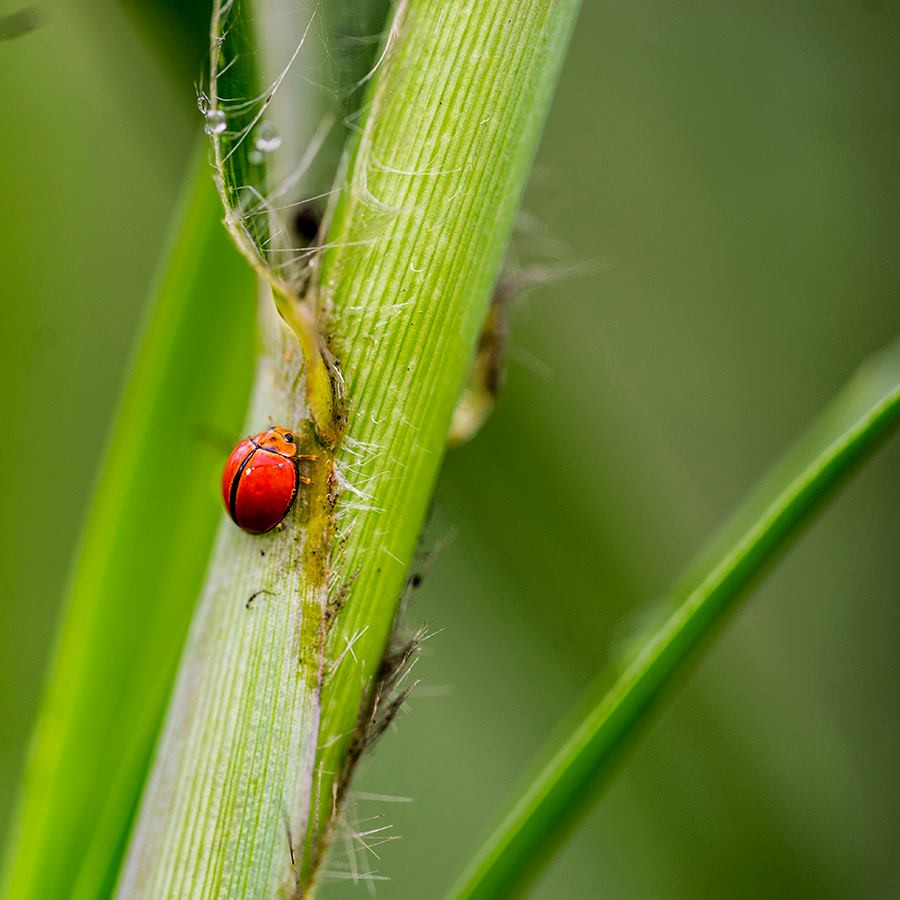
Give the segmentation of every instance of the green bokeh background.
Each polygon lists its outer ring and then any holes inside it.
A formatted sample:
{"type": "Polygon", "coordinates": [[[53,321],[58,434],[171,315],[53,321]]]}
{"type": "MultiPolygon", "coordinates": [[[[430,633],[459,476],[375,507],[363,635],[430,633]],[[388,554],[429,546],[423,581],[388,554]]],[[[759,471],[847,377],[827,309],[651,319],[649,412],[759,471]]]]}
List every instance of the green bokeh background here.
{"type": "MultiPolygon", "coordinates": [[[[403,839],[378,847],[379,861],[357,845],[356,867],[391,877],[375,884],[381,898],[437,897],[463,863],[557,722],[573,707],[581,690],[739,497],[824,405],[863,357],[900,333],[896,86],[900,72],[900,11],[895,3],[828,0],[764,4],[658,1],[584,5],[525,205],[542,226],[520,245],[568,260],[602,260],[599,273],[539,289],[516,309],[506,394],[482,436],[448,457],[425,549],[440,545],[408,616],[436,632],[416,670],[423,682],[398,727],[386,736],[357,784],[361,791],[412,798],[412,803],[358,798],[351,810],[360,830],[387,825],[403,839]]],[[[793,546],[623,763],[611,786],[533,891],[541,898],[897,897],[900,893],[900,443],[895,437],[793,546]]],[[[192,103],[201,57],[173,70],[119,5],[99,0],[78,5],[48,2],[39,31],[0,45],[3,121],[0,366],[8,451],[0,475],[4,603],[0,609],[0,811],[9,811],[52,637],[55,616],[108,424],[127,372],[130,348],[200,118],[192,103]]],[[[366,896],[366,888],[334,877],[327,896],[366,896]]],[[[328,866],[346,874],[354,867],[342,841],[328,866]]]]}

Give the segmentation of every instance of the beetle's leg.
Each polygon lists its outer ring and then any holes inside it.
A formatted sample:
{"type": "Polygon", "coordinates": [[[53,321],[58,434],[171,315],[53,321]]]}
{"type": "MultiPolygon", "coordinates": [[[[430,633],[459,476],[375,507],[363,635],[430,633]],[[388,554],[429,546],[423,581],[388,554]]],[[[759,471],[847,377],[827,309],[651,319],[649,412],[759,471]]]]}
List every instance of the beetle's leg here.
{"type": "Polygon", "coordinates": [[[309,477],[300,475],[298,478],[299,482],[305,485],[312,485],[313,481],[309,477]]]}
{"type": "Polygon", "coordinates": [[[319,457],[315,455],[299,455],[295,458],[300,461],[317,461],[319,457]]]}

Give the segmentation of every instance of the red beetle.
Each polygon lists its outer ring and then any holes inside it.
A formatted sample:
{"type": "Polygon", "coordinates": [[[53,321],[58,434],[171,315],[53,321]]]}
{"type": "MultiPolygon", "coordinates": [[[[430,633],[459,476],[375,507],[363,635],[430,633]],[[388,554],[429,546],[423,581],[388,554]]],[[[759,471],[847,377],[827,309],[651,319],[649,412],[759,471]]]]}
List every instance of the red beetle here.
{"type": "Polygon", "coordinates": [[[292,506],[299,484],[311,484],[311,479],[299,474],[298,461],[316,461],[316,456],[298,454],[295,437],[291,431],[282,427],[275,427],[240,442],[231,453],[225,465],[222,480],[223,499],[228,513],[236,524],[248,533],[259,534],[269,531],[281,522],[292,506]]]}

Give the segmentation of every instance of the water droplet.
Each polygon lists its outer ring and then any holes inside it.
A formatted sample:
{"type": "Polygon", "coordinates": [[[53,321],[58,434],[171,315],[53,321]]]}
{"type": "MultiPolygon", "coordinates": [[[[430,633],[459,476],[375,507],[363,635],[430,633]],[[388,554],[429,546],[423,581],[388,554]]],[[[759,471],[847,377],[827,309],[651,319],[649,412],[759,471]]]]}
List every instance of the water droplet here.
{"type": "Polygon", "coordinates": [[[248,160],[250,164],[255,165],[259,165],[263,162],[264,154],[258,150],[254,149],[249,151],[248,156],[248,160]]]}
{"type": "Polygon", "coordinates": [[[207,110],[205,117],[205,122],[204,129],[207,134],[212,135],[222,134],[226,129],[227,125],[225,113],[220,109],[214,108],[207,110]]]}
{"type": "Polygon", "coordinates": [[[263,153],[268,153],[277,150],[281,144],[281,137],[276,127],[270,121],[265,121],[259,125],[256,131],[255,142],[255,146],[257,150],[263,153]]]}

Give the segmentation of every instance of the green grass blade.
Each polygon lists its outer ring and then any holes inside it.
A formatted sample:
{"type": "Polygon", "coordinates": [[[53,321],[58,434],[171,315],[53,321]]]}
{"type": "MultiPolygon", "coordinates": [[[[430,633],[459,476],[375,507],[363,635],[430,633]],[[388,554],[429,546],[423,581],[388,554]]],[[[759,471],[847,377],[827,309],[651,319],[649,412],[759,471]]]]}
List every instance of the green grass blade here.
{"type": "Polygon", "coordinates": [[[866,363],[791,453],[778,465],[716,539],[672,595],[673,611],[662,626],[637,649],[611,688],[589,703],[589,712],[581,718],[502,821],[452,891],[453,897],[478,898],[506,897],[524,885],[556,847],[577,813],[585,807],[625,742],[646,719],[656,700],[691,660],[732,603],[825,498],[900,418],[900,343],[896,343],[866,363]]]}
{"type": "Polygon", "coordinates": [[[26,765],[25,779],[6,852],[2,896],[11,898],[96,897],[110,892],[206,563],[221,509],[216,486],[222,450],[238,428],[250,388],[255,304],[254,278],[229,242],[220,221],[221,213],[205,160],[200,153],[187,174],[187,189],[166,260],[101,469],[71,580],[48,685],[26,765]]]}

